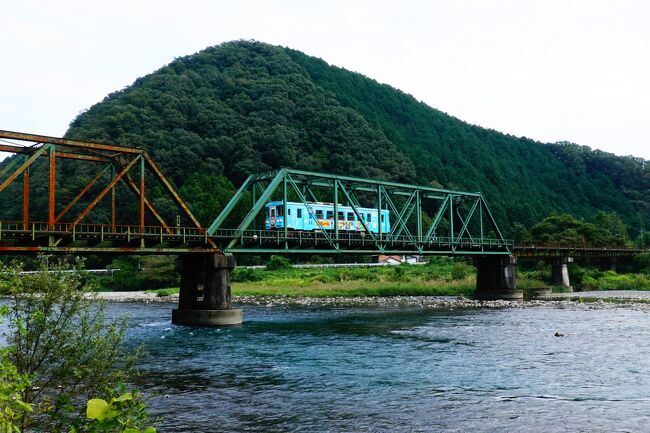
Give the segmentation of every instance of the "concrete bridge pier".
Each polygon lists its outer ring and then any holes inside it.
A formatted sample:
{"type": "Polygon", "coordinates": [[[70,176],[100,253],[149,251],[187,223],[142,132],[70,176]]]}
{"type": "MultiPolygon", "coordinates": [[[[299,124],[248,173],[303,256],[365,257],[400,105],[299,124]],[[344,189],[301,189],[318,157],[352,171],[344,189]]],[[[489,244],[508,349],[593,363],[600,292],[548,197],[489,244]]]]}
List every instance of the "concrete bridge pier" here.
{"type": "Polygon", "coordinates": [[[514,266],[516,265],[516,257],[512,255],[490,255],[488,256],[480,256],[474,258],[474,265],[477,269],[476,290],[474,298],[478,300],[523,300],[523,291],[516,289],[516,279],[514,266]]]}
{"type": "Polygon", "coordinates": [[[574,262],[572,257],[562,257],[553,260],[551,264],[552,270],[552,285],[559,286],[572,290],[572,285],[571,287],[568,269],[568,263],[574,262]]]}
{"type": "Polygon", "coordinates": [[[177,324],[195,326],[225,326],[242,324],[242,309],[231,309],[231,297],[230,274],[235,265],[234,257],[230,255],[216,254],[189,254],[182,257],[179,302],[178,308],[172,311],[172,323],[177,324]]]}

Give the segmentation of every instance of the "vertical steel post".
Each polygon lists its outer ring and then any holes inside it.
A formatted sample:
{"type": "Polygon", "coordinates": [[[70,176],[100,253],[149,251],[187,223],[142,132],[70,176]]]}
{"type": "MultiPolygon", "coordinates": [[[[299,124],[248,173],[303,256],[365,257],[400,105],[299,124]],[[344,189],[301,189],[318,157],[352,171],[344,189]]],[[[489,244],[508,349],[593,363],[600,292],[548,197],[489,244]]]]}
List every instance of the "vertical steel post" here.
{"type": "Polygon", "coordinates": [[[49,147],[49,211],[48,220],[49,230],[54,230],[55,214],[55,197],[56,193],[55,188],[56,171],[55,154],[56,153],[54,144],[50,144],[49,147]]]}
{"type": "Polygon", "coordinates": [[[140,160],[140,233],[144,235],[145,215],[145,160],[141,155],[140,160]]]}
{"type": "MultiPolygon", "coordinates": [[[[252,197],[251,208],[255,205],[256,201],[257,186],[257,182],[252,185],[252,197]]],[[[253,227],[253,230],[256,230],[256,224],[257,218],[255,218],[252,223],[253,227]]]]}
{"type": "Polygon", "coordinates": [[[339,234],[338,219],[338,180],[335,179],[333,182],[334,186],[333,195],[334,193],[334,206],[333,208],[334,216],[335,236],[337,248],[338,249],[339,234]]]}
{"type": "Polygon", "coordinates": [[[481,246],[483,246],[483,203],[481,202],[481,198],[479,197],[478,215],[479,219],[479,225],[481,228],[481,246]]]}
{"type": "MultiPolygon", "coordinates": [[[[115,234],[116,218],[116,192],[115,187],[114,185],[111,189],[111,232],[115,234]]],[[[116,174],[114,165],[111,165],[111,180],[115,179],[116,174]]]]}
{"type": "MultiPolygon", "coordinates": [[[[24,171],[23,178],[23,230],[28,230],[29,210],[29,201],[30,175],[30,171],[29,167],[24,171]]],[[[25,160],[29,159],[25,155],[25,160]]]]}
{"type": "Polygon", "coordinates": [[[145,247],[144,231],[145,221],[145,161],[143,156],[141,154],[140,159],[140,237],[140,247],[143,248],[145,247]]]}
{"type": "Polygon", "coordinates": [[[420,192],[418,189],[416,192],[416,208],[417,216],[416,214],[417,234],[417,242],[420,243],[422,242],[422,216],[421,203],[420,192]]]}
{"type": "Polygon", "coordinates": [[[452,245],[454,242],[454,229],[453,208],[453,197],[451,194],[449,197],[449,208],[450,228],[450,241],[452,245]]]}
{"type": "Polygon", "coordinates": [[[288,249],[288,223],[287,218],[288,214],[287,203],[288,202],[287,197],[287,174],[285,173],[283,177],[283,223],[284,233],[285,245],[285,249],[288,249]]]}
{"type": "Polygon", "coordinates": [[[382,202],[381,185],[377,184],[377,191],[378,197],[377,201],[378,205],[378,238],[381,243],[382,237],[382,217],[381,219],[382,212],[381,214],[382,202]]]}

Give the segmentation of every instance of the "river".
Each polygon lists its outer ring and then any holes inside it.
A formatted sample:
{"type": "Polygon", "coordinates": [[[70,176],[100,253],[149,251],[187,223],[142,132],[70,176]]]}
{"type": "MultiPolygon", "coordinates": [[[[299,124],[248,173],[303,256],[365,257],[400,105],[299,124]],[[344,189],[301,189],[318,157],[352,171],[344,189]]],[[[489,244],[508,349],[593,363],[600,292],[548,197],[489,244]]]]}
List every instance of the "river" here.
{"type": "Polygon", "coordinates": [[[245,323],[240,327],[215,329],[174,326],[170,322],[172,304],[109,303],[110,316],[130,315],[127,345],[143,344],[149,353],[139,364],[144,373],[140,386],[146,394],[160,432],[562,432],[641,432],[650,430],[650,307],[596,307],[574,304],[561,308],[544,306],[501,309],[444,310],[413,307],[244,307],[245,323]]]}

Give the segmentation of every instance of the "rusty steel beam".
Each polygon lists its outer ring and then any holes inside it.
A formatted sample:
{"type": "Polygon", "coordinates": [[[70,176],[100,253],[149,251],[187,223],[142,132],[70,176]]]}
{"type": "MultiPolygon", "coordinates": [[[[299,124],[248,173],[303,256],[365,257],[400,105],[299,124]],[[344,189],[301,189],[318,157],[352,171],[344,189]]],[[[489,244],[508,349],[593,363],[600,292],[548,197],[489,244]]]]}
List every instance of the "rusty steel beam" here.
{"type": "MultiPolygon", "coordinates": [[[[72,153],[66,152],[62,152],[57,149],[56,157],[59,158],[78,160],[84,161],[99,162],[108,162],[110,159],[107,157],[102,157],[90,155],[72,153]]],[[[48,156],[46,151],[46,154],[43,156],[48,156]]]]}
{"type": "MultiPolygon", "coordinates": [[[[115,231],[116,221],[116,192],[115,187],[114,185],[111,189],[111,227],[112,231],[115,231]]],[[[115,178],[115,165],[111,165],[111,179],[115,178]]]]}
{"type": "Polygon", "coordinates": [[[56,185],[56,154],[55,145],[51,144],[49,151],[49,187],[48,191],[49,195],[48,214],[48,223],[52,229],[55,222],[55,207],[56,185]]]}
{"type": "Polygon", "coordinates": [[[0,179],[4,178],[5,175],[13,170],[14,166],[18,165],[19,161],[19,158],[12,158],[14,159],[10,160],[0,172],[0,179]]]}
{"type": "Polygon", "coordinates": [[[144,153],[144,157],[150,167],[158,179],[165,187],[169,193],[186,215],[191,221],[200,231],[203,234],[205,230],[194,216],[191,211],[187,205],[177,193],[171,184],[163,174],[148,154],[144,153]]]}
{"type": "Polygon", "coordinates": [[[27,230],[28,226],[29,214],[29,194],[30,180],[30,176],[29,167],[24,171],[23,178],[23,229],[27,230]]]}
{"type": "MultiPolygon", "coordinates": [[[[161,224],[165,228],[167,232],[171,234],[173,231],[169,226],[164,220],[160,214],[150,201],[145,197],[144,201],[145,205],[154,216],[161,224]]],[[[139,197],[140,191],[135,182],[128,172],[125,176],[126,180],[122,179],[128,187],[139,197]]]]}
{"type": "Polygon", "coordinates": [[[213,248],[197,247],[193,248],[155,247],[69,247],[47,246],[0,246],[0,254],[36,254],[40,253],[63,254],[77,254],[81,253],[88,254],[147,254],[158,255],[171,254],[175,255],[182,254],[187,254],[208,253],[213,254],[222,252],[217,248],[213,248]]]}
{"type": "Polygon", "coordinates": [[[6,180],[0,184],[0,193],[10,184],[26,169],[39,157],[40,157],[49,145],[45,145],[39,149],[28,158],[18,169],[8,176],[6,180]]]}
{"type": "Polygon", "coordinates": [[[139,154],[143,153],[143,150],[134,148],[89,142],[46,136],[9,131],[4,130],[0,130],[0,138],[37,142],[68,146],[83,149],[102,150],[114,152],[135,154],[139,154]]]}
{"type": "Polygon", "coordinates": [[[140,155],[134,158],[119,172],[104,189],[87,207],[71,225],[77,225],[95,206],[114,186],[133,166],[142,156],[140,155]]]}
{"type": "MultiPolygon", "coordinates": [[[[62,152],[58,151],[57,154],[57,158],[61,158],[79,160],[98,162],[106,162],[110,160],[108,158],[90,155],[70,153],[68,152],[62,152]]],[[[0,144],[0,152],[6,152],[20,154],[28,154],[33,153],[34,149],[30,147],[16,146],[14,145],[0,144]]],[[[49,153],[47,151],[41,156],[45,157],[49,156],[49,153]]]]}
{"type": "Polygon", "coordinates": [[[142,233],[144,232],[145,218],[145,160],[141,156],[140,161],[140,192],[139,197],[140,219],[140,232],[142,233]]]}
{"type": "Polygon", "coordinates": [[[108,168],[112,168],[110,165],[105,167],[97,173],[71,201],[55,218],[55,223],[58,223],[63,216],[71,209],[100,178],[104,175],[108,168]]]}

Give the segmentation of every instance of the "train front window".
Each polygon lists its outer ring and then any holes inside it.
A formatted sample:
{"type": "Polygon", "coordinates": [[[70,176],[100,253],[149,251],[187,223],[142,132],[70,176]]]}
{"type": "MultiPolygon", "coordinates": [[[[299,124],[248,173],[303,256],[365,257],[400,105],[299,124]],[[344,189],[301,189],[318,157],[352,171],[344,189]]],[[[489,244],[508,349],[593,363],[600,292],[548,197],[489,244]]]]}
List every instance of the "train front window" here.
{"type": "Polygon", "coordinates": [[[278,216],[282,216],[284,215],[283,210],[283,205],[279,205],[278,207],[277,205],[277,214],[278,216]]]}

